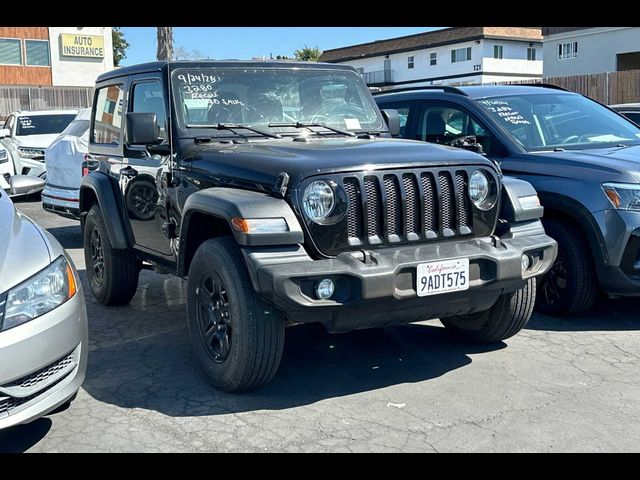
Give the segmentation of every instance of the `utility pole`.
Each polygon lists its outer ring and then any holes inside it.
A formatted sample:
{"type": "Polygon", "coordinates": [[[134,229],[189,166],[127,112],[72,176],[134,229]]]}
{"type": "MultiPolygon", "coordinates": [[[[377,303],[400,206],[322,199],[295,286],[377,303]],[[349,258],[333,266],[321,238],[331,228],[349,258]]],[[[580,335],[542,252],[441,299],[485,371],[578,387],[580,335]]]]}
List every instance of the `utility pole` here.
{"type": "Polygon", "coordinates": [[[173,56],[173,40],[172,27],[157,27],[157,60],[172,60],[173,56]]]}

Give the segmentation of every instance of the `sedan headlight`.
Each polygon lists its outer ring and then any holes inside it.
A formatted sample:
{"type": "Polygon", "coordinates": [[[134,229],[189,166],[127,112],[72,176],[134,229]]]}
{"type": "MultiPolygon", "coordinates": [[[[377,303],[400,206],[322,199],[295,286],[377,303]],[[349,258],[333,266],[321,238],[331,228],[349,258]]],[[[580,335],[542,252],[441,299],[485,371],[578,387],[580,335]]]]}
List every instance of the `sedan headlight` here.
{"type": "Polygon", "coordinates": [[[6,330],[25,323],[54,309],[64,303],[75,295],[77,288],[73,270],[65,257],[61,256],[51,264],[29,279],[8,291],[2,330],[6,330]]]}
{"type": "Polygon", "coordinates": [[[479,170],[475,170],[469,178],[468,190],[470,198],[476,207],[482,210],[486,210],[487,209],[483,202],[488,198],[490,191],[490,185],[487,176],[479,170]]]}
{"type": "Polygon", "coordinates": [[[616,209],[625,210],[631,210],[640,211],[640,184],[610,183],[604,183],[602,187],[607,197],[616,209]]]}
{"type": "Polygon", "coordinates": [[[304,213],[308,218],[317,223],[328,217],[332,212],[336,203],[335,194],[330,184],[322,180],[316,180],[307,186],[304,192],[302,202],[304,213]]]}

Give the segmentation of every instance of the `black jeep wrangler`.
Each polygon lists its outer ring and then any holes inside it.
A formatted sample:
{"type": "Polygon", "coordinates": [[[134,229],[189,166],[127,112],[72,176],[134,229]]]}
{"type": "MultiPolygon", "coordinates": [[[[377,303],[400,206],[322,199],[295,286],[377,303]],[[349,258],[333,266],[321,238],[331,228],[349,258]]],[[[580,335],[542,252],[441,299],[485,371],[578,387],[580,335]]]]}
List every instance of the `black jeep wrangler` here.
{"type": "Polygon", "coordinates": [[[542,213],[535,190],[525,181],[503,178],[496,164],[470,151],[390,138],[400,128],[397,111],[379,111],[361,77],[351,67],[316,63],[264,62],[158,62],[118,69],[98,77],[94,98],[89,151],[90,174],[84,177],[79,195],[88,281],[93,294],[103,305],[125,304],[135,295],[140,268],[149,267],[188,279],[187,317],[193,348],[213,384],[230,392],[254,388],[268,382],[277,370],[283,348],[285,325],[319,321],[333,332],[439,318],[445,326],[467,341],[496,342],[516,334],[529,320],[535,297],[536,278],[546,272],[556,256],[556,243],[545,234],[539,219],[542,213]]]}

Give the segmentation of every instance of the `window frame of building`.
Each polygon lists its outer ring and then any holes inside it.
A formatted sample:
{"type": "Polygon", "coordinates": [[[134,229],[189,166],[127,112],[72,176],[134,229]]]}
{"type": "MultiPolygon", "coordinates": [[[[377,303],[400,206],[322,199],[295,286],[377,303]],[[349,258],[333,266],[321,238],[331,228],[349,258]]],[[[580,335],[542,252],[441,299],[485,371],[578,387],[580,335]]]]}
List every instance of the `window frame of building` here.
{"type": "Polygon", "coordinates": [[[413,69],[415,66],[415,56],[412,55],[407,57],[407,68],[409,69],[413,69]]]}
{"type": "Polygon", "coordinates": [[[50,57],[51,53],[49,42],[49,40],[39,39],[23,39],[24,47],[24,66],[35,67],[43,67],[47,68],[51,67],[51,59],[50,57]],[[28,42],[37,43],[45,43],[47,47],[47,54],[46,58],[47,62],[46,65],[36,64],[29,64],[28,47],[28,42]]]}
{"type": "Polygon", "coordinates": [[[557,60],[564,60],[578,57],[578,44],[577,40],[572,42],[562,42],[558,43],[557,60]]]}
{"type": "Polygon", "coordinates": [[[451,50],[451,63],[458,63],[471,60],[472,51],[472,47],[468,46],[470,47],[463,47],[451,50]],[[463,52],[464,51],[465,58],[463,60],[458,54],[459,52],[463,52]]]}
{"type": "Polygon", "coordinates": [[[536,61],[536,48],[534,47],[527,47],[527,60],[530,61],[536,61]]]}
{"type": "Polygon", "coordinates": [[[430,54],[429,61],[429,65],[432,66],[436,66],[437,64],[437,52],[431,52],[430,54]]]}
{"type": "Polygon", "coordinates": [[[5,63],[0,60],[0,65],[5,66],[24,66],[23,50],[22,39],[18,38],[10,37],[0,37],[0,41],[5,40],[13,41],[17,41],[18,42],[20,63],[5,63]]]}
{"type": "Polygon", "coordinates": [[[493,50],[493,58],[496,59],[503,59],[503,45],[501,45],[495,44],[493,50]]]}

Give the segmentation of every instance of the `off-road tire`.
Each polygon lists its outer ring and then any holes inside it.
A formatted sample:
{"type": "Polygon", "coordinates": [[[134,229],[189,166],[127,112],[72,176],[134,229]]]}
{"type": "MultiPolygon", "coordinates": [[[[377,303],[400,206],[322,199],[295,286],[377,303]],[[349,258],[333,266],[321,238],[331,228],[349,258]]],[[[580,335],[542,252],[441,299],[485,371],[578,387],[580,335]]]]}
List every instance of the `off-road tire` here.
{"type": "Polygon", "coordinates": [[[190,335],[195,354],[213,385],[226,391],[235,392],[258,388],[271,380],[277,371],[282,355],[285,332],[284,318],[280,311],[267,303],[254,291],[239,249],[232,237],[220,237],[204,241],[197,250],[189,268],[187,291],[187,316],[190,335]],[[225,331],[215,336],[211,331],[221,328],[225,331]],[[227,327],[230,333],[225,343],[224,338],[227,327]],[[219,287],[212,286],[214,281],[220,283],[219,287]],[[225,293],[208,294],[214,290],[225,293]],[[218,302],[227,307],[217,307],[218,302]],[[228,348],[221,347],[226,343],[228,348]]]}
{"type": "Polygon", "coordinates": [[[499,342],[511,337],[520,331],[528,322],[532,313],[536,296],[536,280],[532,278],[519,290],[501,295],[496,302],[489,310],[474,314],[457,316],[440,319],[444,326],[457,337],[469,342],[486,344],[499,342]]]}
{"type": "Polygon", "coordinates": [[[103,305],[121,305],[126,304],[132,299],[136,292],[138,283],[140,268],[140,263],[137,259],[132,249],[113,249],[99,206],[93,204],[86,217],[83,234],[85,262],[88,283],[95,298],[103,305]],[[99,273],[99,258],[96,258],[96,241],[102,249],[101,255],[102,261],[102,274],[99,273]]]}

